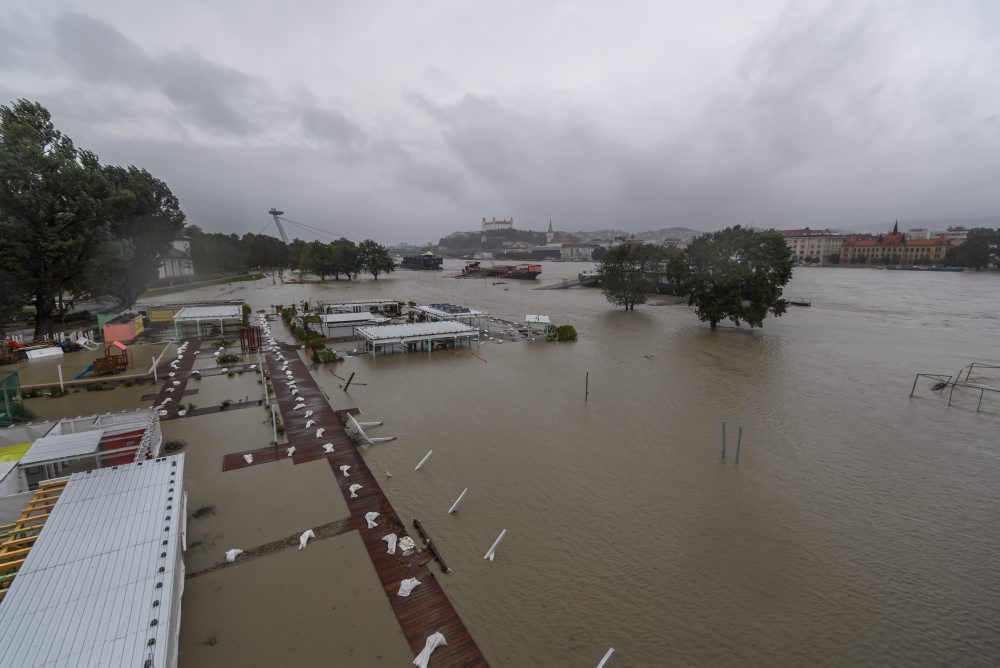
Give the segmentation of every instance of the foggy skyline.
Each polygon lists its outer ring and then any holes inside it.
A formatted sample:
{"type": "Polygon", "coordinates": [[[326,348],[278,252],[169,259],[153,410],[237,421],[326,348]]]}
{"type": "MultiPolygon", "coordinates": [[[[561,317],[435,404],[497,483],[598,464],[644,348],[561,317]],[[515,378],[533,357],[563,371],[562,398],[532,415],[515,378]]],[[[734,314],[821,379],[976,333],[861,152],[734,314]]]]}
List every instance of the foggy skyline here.
{"type": "Polygon", "coordinates": [[[83,5],[56,0],[43,5],[0,8],[0,105],[25,97],[47,106],[57,127],[108,163],[141,165],[172,187],[191,223],[214,232],[258,232],[268,224],[267,208],[278,207],[293,219],[352,238],[424,243],[456,230],[477,230],[481,218],[514,218],[517,228],[576,230],[618,228],[633,232],[680,225],[706,231],[734,224],[872,230],[898,219],[902,228],[1000,215],[996,176],[1000,171],[1000,4],[981,2],[691,3],[427,3],[339,4],[162,3],[156,16],[144,5],[95,0],[83,5]]]}

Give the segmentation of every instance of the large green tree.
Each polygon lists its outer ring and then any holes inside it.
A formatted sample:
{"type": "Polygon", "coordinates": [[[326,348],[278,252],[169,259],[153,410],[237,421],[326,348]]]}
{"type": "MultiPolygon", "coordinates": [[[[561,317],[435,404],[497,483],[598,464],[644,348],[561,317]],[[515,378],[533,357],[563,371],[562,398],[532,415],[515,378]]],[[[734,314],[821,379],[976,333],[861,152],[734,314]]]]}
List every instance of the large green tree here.
{"type": "Polygon", "coordinates": [[[71,140],[56,129],[47,110],[38,104],[23,99],[10,106],[0,106],[0,267],[30,295],[36,309],[35,336],[51,333],[57,300],[79,289],[85,274],[110,232],[110,226],[104,215],[104,205],[113,190],[95,154],[76,148],[71,140]]]}
{"type": "Polygon", "coordinates": [[[107,166],[105,172],[113,191],[105,206],[105,216],[109,224],[108,235],[96,258],[96,267],[90,274],[97,287],[91,293],[114,295],[125,307],[131,307],[148,284],[156,279],[160,262],[176,237],[183,231],[185,217],[176,198],[165,183],[144,170],[134,166],[125,167],[107,166]]]}
{"type": "Polygon", "coordinates": [[[608,301],[629,310],[634,310],[634,305],[645,303],[648,294],[655,290],[656,282],[656,273],[668,256],[668,249],[651,244],[636,244],[624,243],[610,249],[598,267],[597,272],[602,291],[608,301]]]}
{"type": "Polygon", "coordinates": [[[721,320],[730,319],[736,325],[746,322],[752,327],[760,327],[768,313],[779,316],[785,312],[787,304],[781,297],[781,288],[790,280],[792,273],[792,255],[783,237],[775,231],[757,231],[750,228],[736,226],[698,237],[670,263],[669,276],[689,298],[689,305],[693,305],[700,320],[709,322],[713,330],[721,320]]]}
{"type": "Polygon", "coordinates": [[[372,274],[376,281],[380,273],[389,273],[394,271],[395,266],[391,256],[386,248],[372,240],[364,240],[358,246],[358,261],[363,270],[372,274]]]}

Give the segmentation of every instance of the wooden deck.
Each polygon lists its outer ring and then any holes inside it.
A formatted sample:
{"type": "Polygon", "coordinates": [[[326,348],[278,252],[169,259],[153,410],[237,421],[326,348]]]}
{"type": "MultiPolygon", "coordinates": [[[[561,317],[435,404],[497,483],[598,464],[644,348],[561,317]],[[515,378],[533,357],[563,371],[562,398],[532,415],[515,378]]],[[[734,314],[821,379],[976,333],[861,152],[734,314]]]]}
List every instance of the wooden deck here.
{"type": "MultiPolygon", "coordinates": [[[[289,446],[296,447],[291,457],[295,464],[327,458],[334,481],[338,486],[350,511],[349,525],[356,526],[389,602],[414,655],[423,650],[427,636],[439,631],[445,635],[447,645],[435,649],[431,659],[432,666],[484,666],[489,665],[428,566],[433,556],[426,550],[406,556],[397,548],[395,556],[389,554],[383,537],[393,532],[400,538],[411,534],[396,513],[356,447],[344,430],[341,420],[297,354],[289,351],[285,356],[296,382],[297,397],[291,393],[279,360],[271,353],[266,354],[266,361],[289,443],[251,451],[255,466],[286,457],[289,446]],[[421,582],[408,597],[399,597],[397,593],[401,580],[416,577],[421,582]],[[363,516],[372,511],[379,513],[376,529],[368,529],[363,516]],[[305,410],[312,410],[315,424],[306,427],[305,410]],[[363,486],[352,499],[349,487],[356,483],[363,486]],[[329,455],[322,450],[325,443],[333,444],[334,452],[329,455]],[[305,409],[293,410],[298,398],[305,401],[305,409]],[[343,465],[351,466],[346,478],[340,470],[343,465]],[[316,435],[318,427],[325,430],[321,438],[316,435]]],[[[241,451],[224,456],[223,467],[226,471],[247,466],[241,451]]],[[[418,535],[412,535],[419,547],[421,542],[418,535]]]]}
{"type": "Polygon", "coordinates": [[[194,351],[200,350],[201,338],[192,338],[187,340],[189,345],[176,370],[168,366],[176,357],[176,353],[167,360],[167,365],[157,369],[158,376],[162,383],[162,387],[154,399],[154,408],[160,405],[166,397],[171,397],[172,401],[160,410],[167,410],[167,415],[161,417],[161,420],[175,417],[182,399],[185,394],[187,385],[194,363],[204,352],[194,355],[194,351]],[[179,385],[174,386],[172,381],[179,381],[179,385]],[[172,371],[176,375],[173,377],[168,376],[172,371]],[[167,392],[167,388],[173,388],[173,392],[167,392]]]}

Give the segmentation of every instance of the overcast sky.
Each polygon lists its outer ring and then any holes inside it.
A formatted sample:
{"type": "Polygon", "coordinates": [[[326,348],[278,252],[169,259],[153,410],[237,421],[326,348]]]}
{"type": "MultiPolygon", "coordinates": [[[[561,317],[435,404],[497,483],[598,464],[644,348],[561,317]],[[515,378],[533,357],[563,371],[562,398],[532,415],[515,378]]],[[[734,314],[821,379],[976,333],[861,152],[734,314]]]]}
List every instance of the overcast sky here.
{"type": "Polygon", "coordinates": [[[0,104],[22,97],[39,101],[51,111],[58,127],[107,162],[144,166],[171,186],[191,222],[209,231],[258,232],[268,222],[267,209],[276,205],[292,219],[357,239],[423,242],[459,229],[477,229],[481,217],[514,218],[518,228],[579,230],[616,227],[634,232],[678,225],[707,230],[750,221],[759,226],[859,229],[989,217],[1000,215],[1000,1],[720,2],[403,1],[258,3],[243,1],[47,2],[4,4],[0,11],[0,104]]]}

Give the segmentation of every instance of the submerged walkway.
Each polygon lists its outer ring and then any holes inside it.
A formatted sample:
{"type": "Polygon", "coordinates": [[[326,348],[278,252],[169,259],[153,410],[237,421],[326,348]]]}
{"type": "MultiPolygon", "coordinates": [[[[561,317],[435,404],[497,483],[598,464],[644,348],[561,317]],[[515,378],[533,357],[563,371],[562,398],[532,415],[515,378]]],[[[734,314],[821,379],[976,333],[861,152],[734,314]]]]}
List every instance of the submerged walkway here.
{"type": "Polygon", "coordinates": [[[186,351],[180,359],[176,369],[171,367],[170,363],[177,359],[177,353],[170,357],[166,365],[157,369],[157,373],[162,384],[161,388],[154,399],[154,409],[166,411],[166,415],[161,415],[161,420],[175,417],[180,407],[180,401],[184,396],[194,363],[199,357],[193,353],[199,350],[201,343],[201,338],[192,338],[187,340],[188,344],[186,351]],[[172,398],[170,402],[161,408],[157,409],[166,398],[172,398]]]}
{"type": "Polygon", "coordinates": [[[297,353],[284,353],[298,394],[293,394],[280,360],[271,352],[265,356],[288,443],[226,455],[223,462],[223,471],[264,464],[289,457],[297,464],[326,458],[336,482],[351,513],[345,527],[357,528],[393,611],[414,656],[423,650],[427,636],[440,631],[448,642],[432,653],[431,666],[487,666],[486,661],[429,567],[430,553],[404,555],[398,547],[394,555],[388,554],[384,536],[394,532],[400,539],[409,534],[335,412],[297,353]],[[397,594],[401,580],[415,577],[421,582],[407,598],[397,594]],[[369,529],[364,516],[370,512],[378,513],[376,528],[369,529]],[[349,487],[355,484],[361,485],[353,499],[349,487]],[[245,462],[244,454],[253,454],[252,463],[245,462]],[[332,445],[333,453],[324,452],[324,444],[332,445]],[[305,407],[295,411],[300,399],[305,407]],[[345,477],[341,466],[350,466],[345,477]],[[313,415],[306,419],[305,412],[311,410],[313,415]],[[306,427],[307,420],[312,420],[316,423],[306,427]],[[317,436],[317,429],[323,429],[322,436],[317,436]]]}

